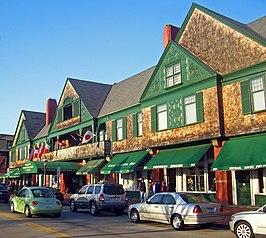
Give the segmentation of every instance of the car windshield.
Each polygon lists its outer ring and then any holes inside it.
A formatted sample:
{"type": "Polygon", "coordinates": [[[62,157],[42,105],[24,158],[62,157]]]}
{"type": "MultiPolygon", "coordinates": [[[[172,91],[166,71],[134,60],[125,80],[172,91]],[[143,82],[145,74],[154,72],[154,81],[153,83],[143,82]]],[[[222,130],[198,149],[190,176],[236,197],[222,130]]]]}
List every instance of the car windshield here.
{"type": "Polygon", "coordinates": [[[182,194],[180,195],[185,202],[188,203],[210,203],[210,201],[206,198],[201,195],[202,194],[198,194],[194,193],[196,194],[182,194]]]}
{"type": "Polygon", "coordinates": [[[49,198],[54,197],[54,196],[50,190],[46,189],[32,189],[33,196],[37,198],[49,198]]]}
{"type": "Polygon", "coordinates": [[[124,190],[122,185],[105,185],[104,188],[104,193],[107,194],[120,194],[120,195],[124,194],[124,190]]]}

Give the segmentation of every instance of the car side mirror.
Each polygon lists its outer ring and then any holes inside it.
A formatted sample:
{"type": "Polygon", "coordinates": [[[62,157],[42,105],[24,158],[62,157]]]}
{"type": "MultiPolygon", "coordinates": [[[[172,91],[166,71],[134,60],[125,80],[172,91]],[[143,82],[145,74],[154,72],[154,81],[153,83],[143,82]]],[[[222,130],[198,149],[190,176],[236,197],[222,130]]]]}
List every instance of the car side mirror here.
{"type": "Polygon", "coordinates": [[[266,213],[266,205],[263,209],[263,212],[266,213]]]}

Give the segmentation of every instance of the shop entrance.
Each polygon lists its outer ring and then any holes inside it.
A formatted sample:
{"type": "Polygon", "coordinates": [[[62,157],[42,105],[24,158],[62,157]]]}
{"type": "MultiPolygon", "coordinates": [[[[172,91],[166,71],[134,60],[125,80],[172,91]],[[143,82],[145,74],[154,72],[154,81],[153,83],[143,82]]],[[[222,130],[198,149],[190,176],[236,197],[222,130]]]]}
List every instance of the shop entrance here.
{"type": "Polygon", "coordinates": [[[236,176],[237,194],[237,204],[240,205],[249,205],[251,204],[251,200],[250,183],[250,171],[248,170],[245,170],[241,171],[236,171],[236,176]]]}

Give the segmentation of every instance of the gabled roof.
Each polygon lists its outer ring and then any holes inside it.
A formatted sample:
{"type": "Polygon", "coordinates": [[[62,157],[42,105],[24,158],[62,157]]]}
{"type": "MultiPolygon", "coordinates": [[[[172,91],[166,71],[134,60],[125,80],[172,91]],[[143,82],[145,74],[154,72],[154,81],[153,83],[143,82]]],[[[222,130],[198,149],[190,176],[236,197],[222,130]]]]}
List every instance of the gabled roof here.
{"type": "Polygon", "coordinates": [[[248,24],[246,25],[256,32],[261,35],[266,39],[266,16],[264,16],[256,20],[251,22],[248,24]]]}
{"type": "Polygon", "coordinates": [[[84,104],[86,106],[92,117],[96,118],[97,117],[104,102],[112,86],[112,85],[82,80],[70,78],[68,78],[69,81],[84,104]]]}
{"type": "Polygon", "coordinates": [[[181,28],[176,37],[175,41],[179,41],[178,40],[182,34],[183,30],[185,29],[185,25],[187,24],[190,17],[195,9],[198,9],[211,16],[221,22],[231,27],[240,32],[248,37],[249,37],[261,44],[265,46],[265,37],[264,37],[257,32],[253,30],[250,26],[237,21],[225,16],[221,14],[206,8],[197,4],[193,3],[185,20],[181,28]]]}
{"type": "Polygon", "coordinates": [[[48,136],[49,129],[51,124],[47,125],[45,124],[43,127],[37,134],[34,138],[35,140],[38,139],[48,136]]]}
{"type": "Polygon", "coordinates": [[[25,118],[24,123],[30,140],[32,140],[43,127],[45,125],[46,119],[46,114],[41,112],[37,112],[31,111],[22,110],[23,115],[24,113],[25,118]]]}
{"type": "Polygon", "coordinates": [[[139,104],[140,99],[143,92],[148,83],[151,76],[155,68],[155,66],[126,79],[118,83],[113,85],[111,90],[107,97],[103,106],[99,114],[99,117],[108,115],[109,114],[125,109],[129,108],[138,104],[139,104]]]}

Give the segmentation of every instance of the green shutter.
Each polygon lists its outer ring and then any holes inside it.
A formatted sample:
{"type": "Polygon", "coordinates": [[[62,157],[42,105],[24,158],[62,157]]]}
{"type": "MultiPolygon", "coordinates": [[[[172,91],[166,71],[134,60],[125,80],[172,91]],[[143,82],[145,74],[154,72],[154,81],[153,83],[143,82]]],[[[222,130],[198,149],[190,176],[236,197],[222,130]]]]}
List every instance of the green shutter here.
{"type": "Polygon", "coordinates": [[[74,101],[73,102],[73,117],[76,117],[80,115],[80,100],[79,99],[74,101]]]}
{"type": "Polygon", "coordinates": [[[155,106],[151,107],[151,130],[152,132],[156,132],[157,130],[157,111],[156,113],[157,108],[158,107],[155,106]]]}
{"type": "Polygon", "coordinates": [[[58,123],[62,122],[63,120],[63,108],[61,107],[57,109],[57,119],[58,123]]]}
{"type": "Polygon", "coordinates": [[[122,119],[122,125],[123,135],[123,139],[126,139],[127,137],[127,118],[126,117],[122,119]]]}
{"type": "Polygon", "coordinates": [[[133,114],[132,117],[133,131],[133,137],[137,137],[138,136],[137,123],[137,115],[139,114],[133,114]]]}
{"type": "Polygon", "coordinates": [[[112,120],[112,141],[116,141],[117,139],[117,133],[116,126],[117,124],[115,119],[113,122],[112,120]]]}
{"type": "Polygon", "coordinates": [[[250,90],[250,81],[248,80],[249,81],[245,81],[241,82],[241,89],[242,105],[242,112],[243,114],[247,114],[251,113],[251,107],[250,90]]]}
{"type": "Polygon", "coordinates": [[[204,114],[203,99],[203,94],[204,93],[200,92],[196,94],[196,102],[197,118],[197,122],[203,122],[204,120],[204,114]]]}

